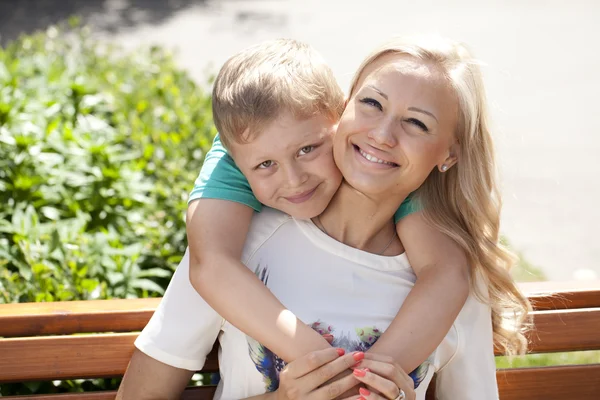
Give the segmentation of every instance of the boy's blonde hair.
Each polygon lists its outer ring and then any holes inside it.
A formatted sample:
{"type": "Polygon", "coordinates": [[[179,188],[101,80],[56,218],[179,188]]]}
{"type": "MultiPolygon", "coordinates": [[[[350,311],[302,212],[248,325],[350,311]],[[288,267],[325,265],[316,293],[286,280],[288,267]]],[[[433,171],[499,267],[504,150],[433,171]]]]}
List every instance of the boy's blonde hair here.
{"type": "Polygon", "coordinates": [[[501,244],[499,233],[501,199],[497,185],[496,170],[493,141],[488,121],[488,113],[482,76],[477,62],[462,44],[436,36],[416,38],[394,39],[377,49],[363,61],[352,81],[350,96],[355,92],[362,73],[366,67],[384,55],[391,54],[405,55],[440,68],[446,79],[457,95],[459,106],[458,125],[455,133],[459,146],[459,157],[457,165],[444,173],[434,169],[417,192],[417,198],[423,206],[424,214],[433,225],[453,239],[466,253],[471,269],[472,277],[482,277],[487,287],[486,293],[477,293],[491,305],[495,344],[509,353],[523,353],[528,345],[524,332],[528,326],[528,314],[531,308],[528,300],[519,290],[509,272],[516,258],[501,244]]]}
{"type": "Polygon", "coordinates": [[[279,39],[262,43],[243,50],[229,59],[222,67],[214,82],[212,103],[214,120],[224,146],[228,147],[233,143],[246,141],[284,112],[289,112],[299,119],[309,118],[317,114],[323,114],[337,122],[344,108],[344,95],[333,75],[332,71],[317,52],[308,45],[292,39],[279,39]]]}

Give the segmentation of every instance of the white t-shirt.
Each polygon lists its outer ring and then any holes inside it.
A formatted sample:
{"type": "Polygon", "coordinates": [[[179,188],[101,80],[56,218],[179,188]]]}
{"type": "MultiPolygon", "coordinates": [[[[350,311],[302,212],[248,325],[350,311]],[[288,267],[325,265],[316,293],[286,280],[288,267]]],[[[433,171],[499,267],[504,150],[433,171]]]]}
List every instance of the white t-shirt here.
{"type": "MultiPolygon", "coordinates": [[[[352,351],[366,351],[393,320],[415,282],[415,276],[404,254],[393,257],[378,256],[345,245],[324,234],[312,222],[297,220],[272,209],[266,209],[254,216],[243,254],[243,263],[253,271],[284,305],[303,321],[323,333],[328,332],[334,336],[333,346],[352,351]]],[[[284,363],[267,349],[223,319],[195,292],[189,280],[189,258],[186,252],[157,310],[135,343],[138,349],[156,360],[175,367],[191,370],[200,370],[217,337],[220,343],[219,360],[221,378],[215,399],[239,399],[264,393],[275,388],[284,363]]],[[[498,398],[495,374],[490,307],[470,296],[450,331],[433,355],[411,375],[419,384],[416,398],[422,400],[433,375],[437,371],[437,395],[439,399],[482,400],[498,398]]]]}

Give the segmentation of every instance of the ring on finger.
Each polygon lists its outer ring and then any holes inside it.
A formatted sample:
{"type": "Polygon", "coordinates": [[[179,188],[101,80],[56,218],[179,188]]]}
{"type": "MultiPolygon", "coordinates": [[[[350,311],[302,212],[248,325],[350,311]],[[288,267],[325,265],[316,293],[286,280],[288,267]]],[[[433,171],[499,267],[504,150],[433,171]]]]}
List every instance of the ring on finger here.
{"type": "Polygon", "coordinates": [[[404,400],[406,397],[405,392],[400,388],[398,388],[399,390],[398,396],[394,399],[392,400],[404,400]]]}

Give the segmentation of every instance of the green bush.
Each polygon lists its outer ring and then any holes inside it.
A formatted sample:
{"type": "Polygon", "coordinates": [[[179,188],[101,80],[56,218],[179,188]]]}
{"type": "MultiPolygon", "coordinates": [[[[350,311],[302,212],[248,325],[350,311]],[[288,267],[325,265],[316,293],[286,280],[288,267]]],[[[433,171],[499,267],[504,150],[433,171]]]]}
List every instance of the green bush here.
{"type": "Polygon", "coordinates": [[[187,74],[176,66],[171,55],[163,49],[155,47],[129,52],[93,39],[85,29],[62,31],[51,27],[47,32],[22,37],[0,50],[0,303],[156,296],[162,293],[186,246],[184,219],[186,200],[214,134],[210,98],[187,74]]]}
{"type": "MultiPolygon", "coordinates": [[[[52,28],[45,32],[22,37],[0,50],[0,303],[156,296],[162,294],[186,247],[184,216],[187,197],[214,135],[210,96],[194,83],[188,75],[176,66],[171,55],[161,48],[155,47],[126,52],[115,46],[93,40],[86,28],[63,30],[52,28]]],[[[118,380],[101,379],[1,385],[0,395],[108,389],[117,387],[118,380]]]]}

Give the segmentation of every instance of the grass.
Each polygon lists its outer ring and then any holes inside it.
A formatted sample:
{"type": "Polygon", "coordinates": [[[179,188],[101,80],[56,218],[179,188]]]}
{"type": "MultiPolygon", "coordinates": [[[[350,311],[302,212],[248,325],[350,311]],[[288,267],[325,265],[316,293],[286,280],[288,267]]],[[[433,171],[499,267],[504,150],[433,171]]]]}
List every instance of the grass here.
{"type": "MultiPolygon", "coordinates": [[[[540,267],[534,265],[526,259],[521,252],[516,252],[518,259],[518,263],[512,268],[511,274],[517,282],[531,282],[546,281],[547,279],[543,271],[540,267]]],[[[508,248],[512,248],[509,241],[506,237],[501,237],[501,243],[508,248]]]]}
{"type": "Polygon", "coordinates": [[[578,351],[576,352],[570,352],[546,354],[535,354],[520,356],[516,356],[511,358],[503,356],[496,357],[496,368],[535,367],[557,365],[566,365],[589,364],[600,363],[600,351],[578,351]]]}

